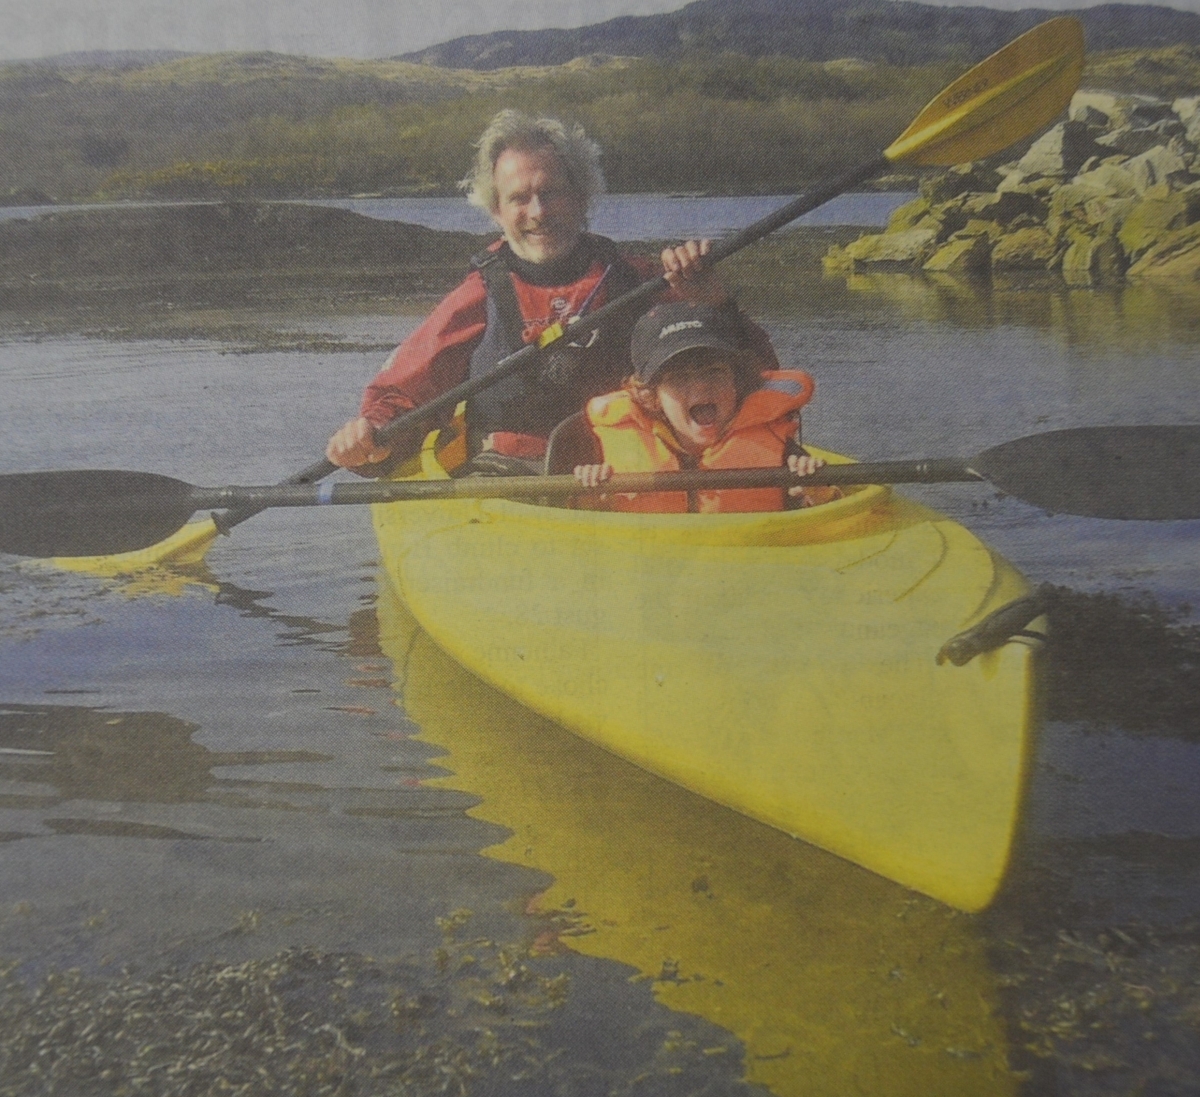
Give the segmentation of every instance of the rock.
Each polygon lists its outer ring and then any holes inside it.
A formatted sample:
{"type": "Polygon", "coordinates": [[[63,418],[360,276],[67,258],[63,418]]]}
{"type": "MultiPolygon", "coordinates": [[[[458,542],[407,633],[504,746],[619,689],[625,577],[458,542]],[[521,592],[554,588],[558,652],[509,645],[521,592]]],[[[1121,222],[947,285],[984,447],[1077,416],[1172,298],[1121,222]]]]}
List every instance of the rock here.
{"type": "Polygon", "coordinates": [[[1184,133],[1184,126],[1175,120],[1173,132],[1164,133],[1164,129],[1168,128],[1164,122],[1152,127],[1136,128],[1124,126],[1098,138],[1096,143],[1104,148],[1129,156],[1136,156],[1144,153],[1151,149],[1164,144],[1173,136],[1184,133]]]}
{"type": "Polygon", "coordinates": [[[1113,238],[1105,234],[1090,237],[1080,234],[1072,242],[1063,256],[1061,270],[1064,281],[1070,286],[1091,286],[1117,280],[1121,276],[1122,257],[1119,247],[1113,238]]]}
{"type": "Polygon", "coordinates": [[[992,272],[1057,270],[1071,286],[1093,285],[1120,277],[1132,262],[1142,277],[1167,277],[1162,270],[1193,278],[1193,242],[1179,237],[1200,219],[1200,95],[1177,98],[1171,105],[1152,97],[1112,92],[1080,92],[1073,98],[1068,120],[1049,129],[1020,159],[992,169],[978,163],[959,166],[921,182],[920,197],[893,212],[887,233],[863,237],[844,249],[832,248],[826,259],[827,269],[912,268],[949,275],[974,274],[989,266],[992,272]]]}
{"type": "Polygon", "coordinates": [[[1045,270],[1049,268],[1057,252],[1054,240],[1044,227],[1027,227],[1008,234],[997,241],[991,251],[991,263],[993,270],[1045,270]]]}
{"type": "Polygon", "coordinates": [[[1192,115],[1185,123],[1185,139],[1193,146],[1200,146],[1200,113],[1192,115]]]}
{"type": "Polygon", "coordinates": [[[1030,215],[1042,219],[1046,214],[1048,206],[1045,200],[1027,190],[1009,190],[1009,191],[970,195],[960,206],[968,218],[995,221],[1005,225],[1021,215],[1030,215]]]}
{"type": "Polygon", "coordinates": [[[843,250],[853,269],[858,269],[862,266],[919,266],[931,257],[936,247],[937,232],[934,228],[918,227],[899,232],[863,236],[846,246],[843,250]]]}
{"type": "MultiPolygon", "coordinates": [[[[1047,230],[1054,239],[1059,238],[1071,222],[1087,221],[1086,204],[1097,199],[1111,199],[1119,196],[1103,185],[1085,181],[1082,175],[1074,182],[1061,186],[1051,195],[1046,223],[1047,230]]],[[[1126,190],[1132,196],[1133,188],[1131,179],[1126,190]]],[[[1088,173],[1087,179],[1097,173],[1088,173]]]]}
{"type": "Polygon", "coordinates": [[[1122,167],[1132,176],[1137,193],[1144,194],[1154,186],[1166,182],[1174,175],[1187,172],[1188,166],[1180,153],[1161,145],[1127,161],[1122,167]]]}
{"type": "Polygon", "coordinates": [[[1163,186],[1154,188],[1127,212],[1117,233],[1117,238],[1126,255],[1132,260],[1137,260],[1168,232],[1185,227],[1189,222],[1189,204],[1186,194],[1163,186]]]}
{"type": "MultiPolygon", "coordinates": [[[[1131,196],[1139,192],[1135,176],[1127,166],[1128,162],[1118,158],[1106,160],[1088,172],[1077,175],[1070,186],[1089,188],[1095,194],[1105,194],[1111,196],[1131,196]]],[[[1064,187],[1054,194],[1051,204],[1051,214],[1053,214],[1054,200],[1069,187],[1064,187]]]]}
{"type": "Polygon", "coordinates": [[[1134,126],[1148,126],[1161,121],[1169,119],[1173,116],[1174,112],[1170,104],[1155,100],[1148,101],[1144,100],[1135,104],[1126,116],[1127,122],[1134,126]]]}
{"type": "Polygon", "coordinates": [[[1145,128],[1150,132],[1158,133],[1164,143],[1177,136],[1184,136],[1186,128],[1182,121],[1173,115],[1145,128]]]}
{"type": "Polygon", "coordinates": [[[948,201],[932,207],[929,221],[920,223],[922,228],[934,228],[937,234],[937,243],[942,243],[961,230],[972,218],[962,207],[969,200],[978,196],[971,194],[962,194],[948,201]]]}
{"type": "Polygon", "coordinates": [[[916,226],[918,222],[928,218],[931,212],[931,204],[929,200],[923,197],[919,197],[902,205],[893,211],[889,218],[887,228],[887,232],[900,232],[916,226]]]}
{"type": "Polygon", "coordinates": [[[1079,90],[1073,95],[1067,115],[1071,121],[1080,121],[1086,124],[1096,124],[1091,119],[1098,115],[1101,119],[1098,124],[1105,125],[1115,124],[1115,118],[1119,113],[1118,95],[1112,92],[1079,90]]]}
{"type": "Polygon", "coordinates": [[[1082,103],[1078,108],[1072,103],[1068,118],[1072,121],[1079,121],[1090,127],[1107,127],[1109,120],[1108,115],[1094,106],[1082,103]]]}
{"type": "Polygon", "coordinates": [[[1057,186],[1061,186],[1061,181],[1052,177],[1034,176],[1027,176],[1019,172],[1014,172],[1003,179],[996,189],[996,193],[1016,192],[1022,194],[1034,195],[1043,198],[1048,198],[1057,186]]]}
{"type": "Polygon", "coordinates": [[[1096,154],[1097,150],[1086,123],[1078,121],[1069,121],[1055,126],[1036,141],[1018,162],[1018,169],[1026,173],[1055,176],[1073,176],[1088,157],[1096,154]]]}
{"type": "Polygon", "coordinates": [[[974,193],[993,190],[1002,179],[998,172],[981,164],[972,164],[954,166],[940,176],[922,180],[920,187],[920,195],[931,203],[943,203],[965,193],[974,193]]]}
{"type": "Polygon", "coordinates": [[[827,275],[850,275],[854,273],[855,267],[854,261],[847,255],[844,247],[835,244],[830,246],[822,258],[822,268],[827,275]]]}
{"type": "Polygon", "coordinates": [[[969,275],[981,274],[987,271],[990,261],[991,247],[987,234],[955,238],[940,247],[923,265],[923,270],[930,272],[969,275]]]}
{"type": "Polygon", "coordinates": [[[1121,198],[1105,196],[1100,196],[1083,203],[1083,221],[1090,226],[1095,226],[1109,235],[1116,236],[1127,215],[1138,206],[1137,199],[1131,197],[1121,198]]]}
{"type": "Polygon", "coordinates": [[[1155,279],[1182,281],[1200,281],[1200,222],[1171,233],[1150,249],[1128,270],[1126,275],[1130,280],[1155,279]]]}
{"type": "Polygon", "coordinates": [[[1185,124],[1195,117],[1200,116],[1200,96],[1177,98],[1172,104],[1172,112],[1185,124]]]}
{"type": "Polygon", "coordinates": [[[994,242],[1005,234],[1005,227],[994,221],[973,219],[968,221],[965,225],[953,234],[952,239],[965,239],[982,236],[987,238],[990,242],[994,242]]]}
{"type": "Polygon", "coordinates": [[[1174,113],[1184,127],[1184,136],[1191,145],[1200,145],[1200,95],[1175,99],[1172,105],[1174,113]]]}

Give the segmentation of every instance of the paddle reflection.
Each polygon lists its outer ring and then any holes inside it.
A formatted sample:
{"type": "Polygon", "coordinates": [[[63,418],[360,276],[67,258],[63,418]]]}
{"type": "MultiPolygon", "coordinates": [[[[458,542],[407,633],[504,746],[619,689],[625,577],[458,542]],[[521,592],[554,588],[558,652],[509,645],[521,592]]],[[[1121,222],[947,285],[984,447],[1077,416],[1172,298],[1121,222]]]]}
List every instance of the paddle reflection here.
{"type": "Polygon", "coordinates": [[[1010,1094],[1019,1085],[1008,1069],[1004,1027],[993,1008],[994,987],[981,940],[968,917],[656,778],[538,717],[474,678],[435,647],[381,575],[378,609],[382,648],[395,664],[400,701],[427,741],[445,749],[449,776],[436,782],[483,797],[470,814],[511,829],[511,837],[486,852],[498,859],[544,870],[556,881],[530,905],[555,927],[538,941],[543,949],[566,948],[628,964],[653,984],[657,998],[672,1009],[698,1014],[732,1032],[745,1044],[746,1078],[779,1094],[1010,1094]]]}

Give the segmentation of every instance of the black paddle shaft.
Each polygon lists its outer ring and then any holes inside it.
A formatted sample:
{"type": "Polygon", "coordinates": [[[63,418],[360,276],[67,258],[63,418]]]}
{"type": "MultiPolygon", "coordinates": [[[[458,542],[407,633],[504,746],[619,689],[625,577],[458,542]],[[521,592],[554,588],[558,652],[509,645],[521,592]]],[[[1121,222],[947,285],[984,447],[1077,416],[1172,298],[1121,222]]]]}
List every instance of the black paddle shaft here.
{"type": "MultiPolygon", "coordinates": [[[[707,256],[708,265],[715,264],[859,184],[878,175],[889,167],[891,161],[882,156],[863,164],[822,186],[806,192],[773,212],[715,244],[707,256]]],[[[468,380],[414,409],[399,416],[375,432],[380,445],[404,438],[420,426],[435,423],[460,403],[473,395],[533,366],[540,358],[545,348],[534,342],[503,358],[486,375],[468,380]]],[[[569,332],[573,339],[599,329],[613,317],[641,309],[670,286],[664,275],[645,282],[570,325],[569,332]]],[[[320,460],[280,482],[286,485],[314,483],[332,474],[339,467],[327,460],[320,460]]],[[[214,517],[220,531],[226,532],[260,512],[264,507],[248,506],[235,509],[214,517]]]]}
{"type": "Polygon", "coordinates": [[[1200,425],[1077,428],[1033,435],[994,447],[971,459],[947,458],[828,465],[799,480],[782,468],[699,470],[677,473],[621,474],[594,489],[585,489],[570,476],[474,477],[428,481],[368,481],[206,488],[152,473],[96,470],[0,474],[0,552],[34,556],[101,556],[147,548],[178,530],[196,510],[229,507],[240,511],[328,504],[356,504],[459,498],[553,499],[573,495],[780,487],[796,484],[881,484],[989,481],[1003,492],[1052,512],[1113,519],[1200,520],[1200,425]]]}

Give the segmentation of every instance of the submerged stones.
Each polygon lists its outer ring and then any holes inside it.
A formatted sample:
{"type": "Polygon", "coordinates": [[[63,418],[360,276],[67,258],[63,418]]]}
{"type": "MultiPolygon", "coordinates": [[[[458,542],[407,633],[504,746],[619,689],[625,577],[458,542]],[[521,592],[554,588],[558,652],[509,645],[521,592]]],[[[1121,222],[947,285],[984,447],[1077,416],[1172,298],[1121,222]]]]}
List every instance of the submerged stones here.
{"type": "Polygon", "coordinates": [[[1079,91],[1072,101],[1068,118],[1034,141],[1019,158],[994,167],[983,163],[960,165],[922,182],[919,197],[895,210],[884,233],[866,235],[843,247],[833,246],[823,260],[830,273],[901,270],[980,277],[995,273],[1057,276],[1071,286],[1087,286],[1133,278],[1200,280],[1200,112],[1200,94],[1167,103],[1150,97],[1099,91],[1079,91]]]}

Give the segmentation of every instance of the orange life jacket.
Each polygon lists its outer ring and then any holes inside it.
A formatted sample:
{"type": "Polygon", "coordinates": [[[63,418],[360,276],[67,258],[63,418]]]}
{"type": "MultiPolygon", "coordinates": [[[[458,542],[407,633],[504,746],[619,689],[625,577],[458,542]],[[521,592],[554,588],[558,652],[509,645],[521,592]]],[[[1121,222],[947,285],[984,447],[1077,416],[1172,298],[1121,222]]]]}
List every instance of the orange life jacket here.
{"type": "MultiPolygon", "coordinates": [[[[699,456],[698,462],[681,465],[681,452],[668,425],[644,411],[628,391],[622,390],[594,398],[587,403],[586,415],[602,447],[603,459],[618,473],[677,471],[682,467],[710,469],[777,467],[784,463],[787,443],[796,433],[800,408],[810,401],[815,387],[812,377],[800,370],[764,371],[762,386],[746,395],[726,433],[699,456]]],[[[646,512],[736,512],[781,510],[786,498],[782,488],[700,491],[693,493],[676,492],[612,496],[613,510],[646,512]]]]}

